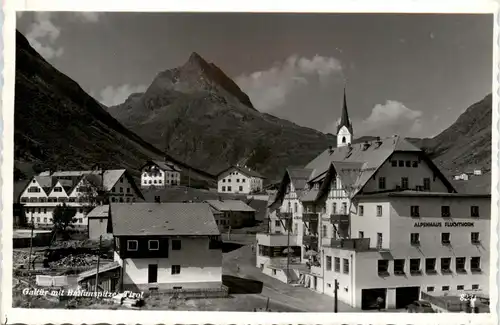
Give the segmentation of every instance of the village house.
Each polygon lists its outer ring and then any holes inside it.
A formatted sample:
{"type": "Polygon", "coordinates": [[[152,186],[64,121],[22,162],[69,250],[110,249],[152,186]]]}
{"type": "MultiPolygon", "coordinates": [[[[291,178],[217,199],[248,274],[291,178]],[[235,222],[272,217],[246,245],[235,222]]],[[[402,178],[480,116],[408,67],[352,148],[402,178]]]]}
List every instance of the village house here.
{"type": "Polygon", "coordinates": [[[470,180],[468,179],[475,176],[479,176],[483,175],[483,170],[480,168],[468,168],[463,172],[456,175],[454,177],[455,180],[466,180],[464,181],[470,180]]]}
{"type": "Polygon", "coordinates": [[[101,237],[106,237],[110,234],[107,233],[108,226],[107,228],[109,217],[109,205],[101,205],[96,207],[87,214],[88,224],[88,233],[89,239],[98,239],[101,237]]]}
{"type": "Polygon", "coordinates": [[[385,308],[401,308],[421,298],[422,294],[445,295],[451,292],[473,291],[488,294],[489,286],[490,195],[470,195],[457,193],[454,187],[425,153],[400,137],[396,136],[352,144],[352,126],[347,115],[346,96],[338,129],[337,146],[328,148],[304,167],[286,170],[274,201],[269,205],[269,232],[258,234],[257,265],[264,273],[288,283],[296,283],[333,297],[336,282],[338,299],[354,307],[365,309],[374,308],[377,298],[383,298],[385,308]]]}
{"type": "Polygon", "coordinates": [[[209,205],[205,203],[143,203],[115,204],[111,203],[110,208],[110,221],[108,231],[114,235],[114,259],[121,267],[121,277],[122,289],[138,292],[151,290],[190,289],[222,289],[222,254],[219,231],[209,205]]]}
{"type": "Polygon", "coordinates": [[[218,193],[225,193],[248,194],[261,191],[263,188],[263,183],[264,177],[257,172],[245,166],[236,165],[228,168],[217,175],[218,193]]]}
{"type": "Polygon", "coordinates": [[[129,173],[124,169],[118,170],[59,171],[55,172],[45,172],[33,177],[25,187],[20,196],[28,223],[33,223],[36,228],[51,228],[53,224],[53,212],[56,207],[65,204],[76,209],[76,228],[87,229],[87,213],[96,206],[110,202],[132,202],[143,199],[142,194],[129,173]]]}
{"type": "Polygon", "coordinates": [[[240,200],[226,200],[221,199],[217,200],[206,200],[205,202],[209,204],[216,212],[216,222],[220,229],[231,228],[236,228],[249,227],[254,226],[256,221],[255,216],[256,210],[251,207],[244,202],[240,200]]]}
{"type": "Polygon", "coordinates": [[[181,169],[176,165],[168,160],[160,161],[148,161],[141,169],[141,187],[144,188],[155,187],[162,188],[168,186],[176,186],[180,185],[181,179],[181,169]]]}

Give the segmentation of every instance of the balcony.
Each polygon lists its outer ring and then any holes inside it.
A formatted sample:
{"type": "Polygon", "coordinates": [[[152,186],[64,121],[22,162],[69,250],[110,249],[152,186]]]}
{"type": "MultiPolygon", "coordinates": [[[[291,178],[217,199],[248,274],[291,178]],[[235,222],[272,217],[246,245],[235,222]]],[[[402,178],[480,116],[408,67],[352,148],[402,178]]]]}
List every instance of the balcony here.
{"type": "Polygon", "coordinates": [[[301,265],[301,261],[300,257],[292,256],[290,256],[289,259],[286,257],[273,257],[269,259],[270,266],[277,268],[286,268],[287,264],[289,266],[301,265]]]}
{"type": "Polygon", "coordinates": [[[334,214],[331,214],[330,217],[330,222],[332,223],[336,223],[343,222],[341,223],[348,222],[349,222],[349,215],[344,213],[338,213],[334,214]]]}
{"type": "Polygon", "coordinates": [[[289,245],[292,246],[298,246],[298,240],[296,235],[292,234],[288,235],[285,233],[257,233],[256,237],[259,245],[269,246],[271,247],[275,246],[279,246],[284,247],[289,245]]]}
{"type": "Polygon", "coordinates": [[[292,219],[293,217],[293,216],[292,212],[279,212],[279,210],[276,214],[278,218],[283,219],[292,219]]]}
{"type": "Polygon", "coordinates": [[[318,222],[318,214],[316,213],[303,213],[303,214],[302,218],[303,222],[318,222]]]}
{"type": "Polygon", "coordinates": [[[330,244],[323,245],[334,248],[347,249],[359,251],[365,251],[370,249],[370,238],[357,238],[353,239],[331,239],[329,243],[330,244]]]}

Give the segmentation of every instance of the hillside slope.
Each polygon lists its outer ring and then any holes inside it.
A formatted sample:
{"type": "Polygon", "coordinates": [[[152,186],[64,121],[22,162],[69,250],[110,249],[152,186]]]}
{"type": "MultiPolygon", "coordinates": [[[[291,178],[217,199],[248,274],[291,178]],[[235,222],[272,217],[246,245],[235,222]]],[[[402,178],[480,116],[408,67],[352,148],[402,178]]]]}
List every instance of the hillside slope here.
{"type": "Polygon", "coordinates": [[[420,139],[408,139],[412,142],[425,150],[437,164],[445,170],[451,173],[462,172],[471,167],[482,167],[487,171],[491,171],[491,148],[492,126],[492,95],[490,94],[483,99],[467,108],[452,125],[436,136],[432,138],[420,139]]]}
{"type": "Polygon", "coordinates": [[[284,167],[290,165],[304,165],[321,151],[335,142],[335,138],[312,129],[299,126],[288,121],[257,111],[246,94],[214,64],[208,63],[194,52],[185,64],[181,67],[160,72],[144,94],[133,94],[121,105],[109,107],[108,111],[128,128],[159,148],[166,148],[169,154],[212,173],[218,173],[229,165],[234,164],[244,159],[249,167],[256,169],[271,179],[279,177],[284,167]]]}
{"type": "MultiPolygon", "coordinates": [[[[78,169],[89,168],[99,163],[103,168],[127,168],[137,176],[139,167],[143,165],[147,159],[163,159],[163,152],[145,141],[122,125],[107,112],[75,82],[49,64],[32,48],[25,37],[16,31],[15,115],[14,119],[15,129],[14,139],[16,172],[27,174],[25,166],[34,165],[37,171],[45,169],[78,169]]],[[[211,176],[201,171],[194,171],[192,175],[211,180],[211,176]]],[[[183,167],[190,167],[181,162],[177,162],[183,167]]]]}

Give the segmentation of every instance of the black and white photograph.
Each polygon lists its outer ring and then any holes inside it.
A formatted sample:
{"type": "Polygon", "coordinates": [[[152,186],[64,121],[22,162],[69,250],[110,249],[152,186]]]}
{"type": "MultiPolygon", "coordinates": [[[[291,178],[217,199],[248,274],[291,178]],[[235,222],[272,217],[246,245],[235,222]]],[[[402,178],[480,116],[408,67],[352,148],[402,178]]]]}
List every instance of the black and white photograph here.
{"type": "Polygon", "coordinates": [[[251,314],[308,313],[363,313],[382,318],[386,313],[490,314],[497,313],[490,301],[499,291],[491,279],[496,273],[496,238],[497,208],[491,204],[497,161],[491,150],[498,134],[496,116],[494,13],[246,12],[184,12],[30,11],[15,12],[15,79],[12,83],[13,153],[3,152],[10,162],[13,183],[3,183],[3,190],[13,192],[10,215],[3,215],[12,247],[12,264],[3,266],[3,272],[12,272],[12,307],[23,310],[144,312],[163,311],[247,312],[251,314]]]}

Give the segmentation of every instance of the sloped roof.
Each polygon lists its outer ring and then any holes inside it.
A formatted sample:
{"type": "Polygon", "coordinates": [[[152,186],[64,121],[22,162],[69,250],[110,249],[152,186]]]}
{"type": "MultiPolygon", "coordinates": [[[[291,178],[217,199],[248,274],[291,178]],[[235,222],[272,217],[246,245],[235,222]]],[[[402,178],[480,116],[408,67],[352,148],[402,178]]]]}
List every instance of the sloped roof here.
{"type": "Polygon", "coordinates": [[[43,189],[47,195],[48,194],[49,194],[54,184],[53,183],[52,177],[48,176],[35,176],[34,178],[43,189]]]}
{"type": "Polygon", "coordinates": [[[237,170],[243,174],[249,176],[249,177],[253,177],[265,179],[266,178],[256,171],[244,166],[231,166],[220,172],[217,176],[218,177],[224,173],[232,169],[236,169],[237,170]]]}
{"type": "Polygon", "coordinates": [[[152,163],[156,164],[159,168],[165,171],[175,171],[180,172],[181,170],[180,168],[175,165],[175,164],[163,161],[157,160],[153,160],[152,163]]]}
{"type": "Polygon", "coordinates": [[[307,186],[307,182],[309,179],[313,171],[312,169],[304,168],[289,168],[288,167],[287,172],[294,187],[296,191],[300,191],[306,188],[307,186]]]}
{"type": "Polygon", "coordinates": [[[315,201],[319,191],[318,189],[312,189],[304,191],[302,194],[299,199],[304,202],[311,202],[315,201]]]}
{"type": "Polygon", "coordinates": [[[220,235],[219,231],[209,205],[204,203],[111,203],[110,207],[111,229],[114,236],[133,236],[156,235],[220,235]]]}
{"type": "Polygon", "coordinates": [[[261,221],[265,220],[267,213],[267,209],[268,201],[266,200],[251,199],[246,202],[246,203],[256,211],[255,216],[255,220],[260,221],[261,221]]]}
{"type": "Polygon", "coordinates": [[[240,200],[206,200],[206,202],[219,211],[225,212],[226,211],[250,212],[255,212],[255,210],[244,202],[240,200]]]}
{"type": "MultiPolygon", "coordinates": [[[[116,269],[121,267],[119,263],[120,262],[113,262],[105,265],[101,265],[99,268],[99,274],[116,269]]],[[[95,276],[97,272],[97,266],[96,268],[88,270],[83,272],[78,275],[78,282],[82,281],[90,277],[95,277],[95,276]]]]}
{"type": "Polygon", "coordinates": [[[109,213],[109,205],[101,205],[96,207],[87,214],[87,217],[108,217],[109,213]]]}

